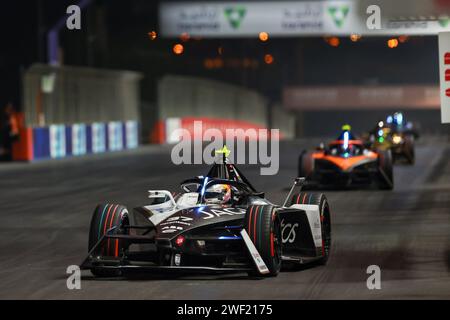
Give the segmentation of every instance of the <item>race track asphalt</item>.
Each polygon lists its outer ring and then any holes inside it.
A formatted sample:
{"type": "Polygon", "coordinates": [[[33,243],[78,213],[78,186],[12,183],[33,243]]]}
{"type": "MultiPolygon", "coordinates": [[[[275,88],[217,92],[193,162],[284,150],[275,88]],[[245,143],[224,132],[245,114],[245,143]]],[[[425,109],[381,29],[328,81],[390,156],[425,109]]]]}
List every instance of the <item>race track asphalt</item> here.
{"type": "MultiPolygon", "coordinates": [[[[297,271],[287,271],[274,278],[250,279],[244,274],[179,277],[159,275],[121,279],[94,279],[88,271],[83,271],[81,290],[68,290],[66,286],[66,266],[80,263],[87,254],[88,229],[93,208],[98,203],[122,203],[131,207],[145,204],[148,188],[166,188],[177,190],[180,180],[205,173],[206,166],[175,166],[170,162],[170,147],[151,146],[125,152],[28,164],[0,164],[0,299],[259,299],[402,299],[431,298],[450,299],[450,142],[434,138],[423,138],[417,145],[417,160],[414,166],[399,165],[395,167],[395,189],[391,191],[366,190],[326,191],[332,210],[332,255],[327,265],[307,267],[297,271]],[[381,290],[369,290],[366,285],[368,265],[378,265],[381,269],[381,290]]],[[[301,149],[311,146],[311,142],[297,141],[282,143],[280,171],[277,176],[259,176],[259,166],[243,166],[242,170],[259,190],[265,191],[269,199],[277,203],[282,201],[296,173],[296,159],[301,149]]]]}

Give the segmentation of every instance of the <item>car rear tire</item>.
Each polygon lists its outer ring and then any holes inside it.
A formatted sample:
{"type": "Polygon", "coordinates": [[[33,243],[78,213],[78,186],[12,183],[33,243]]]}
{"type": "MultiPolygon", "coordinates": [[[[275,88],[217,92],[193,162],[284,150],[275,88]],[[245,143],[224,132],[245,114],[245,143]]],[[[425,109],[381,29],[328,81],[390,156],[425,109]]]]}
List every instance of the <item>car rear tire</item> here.
{"type": "Polygon", "coordinates": [[[298,177],[304,177],[307,179],[311,177],[314,169],[313,160],[311,153],[310,153],[305,150],[303,150],[299,157],[298,162],[298,177]]]}
{"type": "Polygon", "coordinates": [[[250,276],[276,276],[279,272],[281,268],[282,254],[281,231],[280,221],[274,206],[268,205],[253,205],[248,208],[245,217],[245,228],[248,234],[269,270],[269,273],[264,275],[257,272],[250,272],[250,276]]]}
{"type": "Polygon", "coordinates": [[[394,185],[393,168],[393,159],[391,150],[378,150],[379,157],[378,161],[379,171],[379,178],[378,185],[380,189],[385,190],[392,190],[394,185]]]}
{"type": "Polygon", "coordinates": [[[414,142],[412,138],[413,137],[406,136],[405,139],[405,146],[404,144],[406,158],[409,164],[413,165],[415,162],[415,157],[414,142]]]}
{"type": "Polygon", "coordinates": [[[319,207],[321,225],[322,241],[322,255],[320,259],[319,258],[319,263],[325,265],[329,258],[331,250],[331,225],[330,208],[326,197],[323,193],[319,193],[301,192],[292,196],[291,201],[291,205],[298,204],[303,204],[318,205],[319,207]]]}
{"type": "MultiPolygon", "coordinates": [[[[90,226],[88,251],[90,252],[106,232],[116,226],[117,233],[124,234],[128,233],[128,230],[122,227],[129,225],[129,221],[128,210],[124,206],[116,204],[101,204],[96,207],[93,214],[90,226]]],[[[126,245],[123,240],[115,239],[108,239],[101,244],[94,254],[99,255],[102,257],[108,257],[119,258],[126,248],[126,245]]],[[[114,269],[107,269],[99,267],[91,269],[91,271],[95,276],[102,277],[121,276],[121,271],[114,269]]]]}

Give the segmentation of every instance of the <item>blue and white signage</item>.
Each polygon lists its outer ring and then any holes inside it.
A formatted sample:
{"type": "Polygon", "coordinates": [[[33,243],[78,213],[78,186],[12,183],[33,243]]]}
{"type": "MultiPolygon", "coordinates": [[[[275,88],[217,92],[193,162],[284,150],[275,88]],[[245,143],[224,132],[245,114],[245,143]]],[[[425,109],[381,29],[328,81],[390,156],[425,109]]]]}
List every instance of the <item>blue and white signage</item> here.
{"type": "Polygon", "coordinates": [[[50,150],[50,154],[51,158],[58,158],[65,157],[66,155],[66,143],[65,126],[63,125],[50,125],[49,128],[50,150]]]}
{"type": "Polygon", "coordinates": [[[122,122],[116,121],[112,122],[108,122],[108,142],[109,150],[111,151],[115,151],[122,150],[123,148],[123,126],[122,122]]]}
{"type": "Polygon", "coordinates": [[[106,127],[104,123],[92,123],[91,125],[92,139],[92,152],[95,153],[101,153],[106,151],[106,127]]]}
{"type": "Polygon", "coordinates": [[[82,155],[86,154],[87,150],[86,129],[86,125],[84,124],[75,124],[73,125],[72,126],[72,154],[76,156],[78,155],[82,155]]]}
{"type": "Polygon", "coordinates": [[[136,148],[138,145],[138,126],[136,121],[128,121],[125,123],[126,135],[126,147],[129,148],[136,148]]]}

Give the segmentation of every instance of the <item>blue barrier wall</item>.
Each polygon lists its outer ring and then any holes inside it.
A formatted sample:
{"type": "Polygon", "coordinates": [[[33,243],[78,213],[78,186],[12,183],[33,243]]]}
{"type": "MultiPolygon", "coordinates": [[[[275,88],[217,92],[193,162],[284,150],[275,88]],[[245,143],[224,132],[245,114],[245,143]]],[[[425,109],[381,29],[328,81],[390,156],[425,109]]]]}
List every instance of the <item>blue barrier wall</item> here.
{"type": "Polygon", "coordinates": [[[61,158],[71,156],[77,156],[129,149],[138,147],[139,143],[138,123],[135,121],[128,121],[124,122],[114,121],[115,122],[102,123],[63,125],[51,125],[47,127],[33,128],[33,160],[56,158],[61,158]]]}
{"type": "Polygon", "coordinates": [[[33,158],[36,159],[49,158],[50,156],[50,148],[49,129],[47,128],[33,128],[33,158]]]}

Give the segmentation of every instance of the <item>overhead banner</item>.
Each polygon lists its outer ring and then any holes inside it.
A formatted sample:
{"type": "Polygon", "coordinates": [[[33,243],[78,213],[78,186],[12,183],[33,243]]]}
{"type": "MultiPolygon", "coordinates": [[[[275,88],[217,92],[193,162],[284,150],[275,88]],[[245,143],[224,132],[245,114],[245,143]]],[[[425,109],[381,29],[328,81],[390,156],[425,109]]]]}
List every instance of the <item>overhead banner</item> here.
{"type": "Polygon", "coordinates": [[[184,33],[194,36],[217,38],[224,37],[255,37],[262,31],[268,32],[270,36],[310,36],[358,34],[363,35],[435,35],[443,31],[450,31],[450,18],[446,16],[439,16],[430,21],[417,18],[417,20],[396,20],[384,15],[383,7],[378,6],[379,10],[373,8],[368,11],[367,3],[354,0],[346,1],[304,1],[240,2],[185,2],[161,3],[159,9],[161,34],[165,37],[178,37],[184,33]],[[380,23],[377,27],[373,27],[378,18],[380,23]]]}
{"type": "Polygon", "coordinates": [[[441,116],[441,123],[450,123],[450,32],[446,32],[441,34],[440,32],[438,41],[439,43],[439,58],[440,80],[440,94],[441,116]]]}

